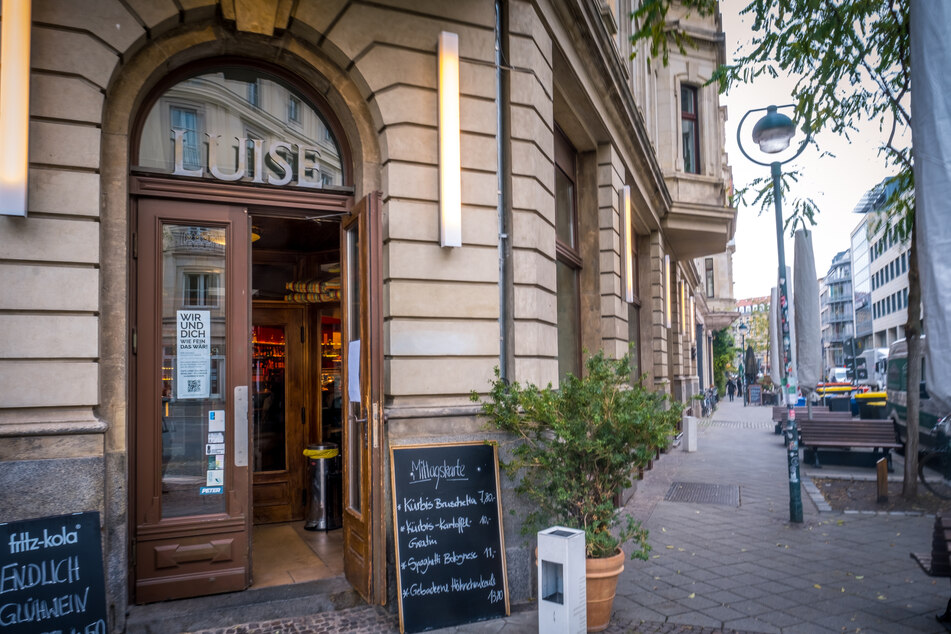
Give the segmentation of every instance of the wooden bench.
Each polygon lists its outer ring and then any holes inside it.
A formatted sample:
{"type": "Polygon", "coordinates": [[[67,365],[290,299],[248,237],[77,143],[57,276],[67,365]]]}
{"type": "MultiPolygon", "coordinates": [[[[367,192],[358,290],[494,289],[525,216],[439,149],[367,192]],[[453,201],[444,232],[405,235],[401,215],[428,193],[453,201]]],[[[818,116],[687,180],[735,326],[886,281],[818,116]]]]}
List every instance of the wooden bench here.
{"type": "MultiPolygon", "coordinates": [[[[951,577],[951,549],[949,545],[951,541],[951,518],[946,518],[939,514],[935,518],[931,549],[931,553],[910,553],[911,558],[915,560],[927,575],[935,577],[951,577]]],[[[937,620],[944,624],[951,623],[951,599],[949,599],[945,612],[941,615],[936,616],[937,620]]]]}
{"type": "Polygon", "coordinates": [[[821,420],[815,418],[811,420],[797,418],[801,446],[804,450],[804,460],[808,459],[805,452],[811,451],[813,455],[814,465],[819,468],[819,449],[842,449],[865,448],[872,449],[872,464],[881,457],[885,457],[888,464],[888,470],[892,472],[891,450],[901,448],[902,444],[897,441],[892,421],[876,419],[821,420]]]}

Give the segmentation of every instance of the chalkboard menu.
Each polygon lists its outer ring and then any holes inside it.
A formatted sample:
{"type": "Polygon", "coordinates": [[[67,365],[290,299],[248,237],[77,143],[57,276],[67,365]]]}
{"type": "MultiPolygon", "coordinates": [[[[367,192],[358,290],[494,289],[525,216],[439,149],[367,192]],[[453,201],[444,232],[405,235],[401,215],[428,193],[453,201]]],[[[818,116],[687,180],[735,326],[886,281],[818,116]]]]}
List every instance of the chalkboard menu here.
{"type": "Polygon", "coordinates": [[[498,480],[497,447],[493,444],[480,442],[392,447],[391,465],[397,569],[398,601],[401,632],[416,632],[502,617],[509,614],[509,605],[498,480]]]}
{"type": "Polygon", "coordinates": [[[99,516],[98,511],[0,524],[0,634],[34,634],[39,632],[65,634],[106,634],[107,630],[99,516]]]}
{"type": "Polygon", "coordinates": [[[750,404],[761,404],[762,394],[762,386],[757,384],[749,385],[749,400],[750,404]]]}

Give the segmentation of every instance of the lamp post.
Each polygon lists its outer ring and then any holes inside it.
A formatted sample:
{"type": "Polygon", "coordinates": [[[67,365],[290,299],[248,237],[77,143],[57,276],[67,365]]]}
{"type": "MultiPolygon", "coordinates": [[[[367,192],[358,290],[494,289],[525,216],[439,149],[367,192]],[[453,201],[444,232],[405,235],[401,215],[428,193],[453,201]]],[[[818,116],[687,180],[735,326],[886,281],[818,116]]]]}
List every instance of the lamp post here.
{"type": "Polygon", "coordinates": [[[788,109],[794,105],[779,106],[771,105],[766,108],[753,109],[747,112],[740,121],[737,130],[737,144],[744,156],[752,162],[771,169],[779,266],[778,277],[780,325],[783,355],[781,363],[782,390],[788,410],[787,425],[785,429],[790,497],[790,522],[799,523],[803,522],[799,461],[798,432],[794,409],[796,385],[795,373],[792,364],[790,327],[788,317],[788,288],[784,250],[781,181],[781,167],[799,156],[808,144],[809,138],[808,134],[793,155],[783,161],[763,162],[752,158],[744,149],[741,138],[743,123],[750,114],[763,111],[767,113],[753,126],[752,139],[764,154],[777,154],[787,149],[795,133],[796,126],[788,116],[779,112],[779,108],[788,109]]]}
{"type": "MultiPolygon", "coordinates": [[[[745,322],[741,322],[737,329],[738,332],[741,336],[741,358],[745,360],[745,337],[749,329],[745,322]]],[[[746,382],[745,377],[741,371],[740,378],[740,386],[744,407],[747,405],[746,392],[746,382]]],[[[742,367],[745,373],[745,362],[742,367]]]]}

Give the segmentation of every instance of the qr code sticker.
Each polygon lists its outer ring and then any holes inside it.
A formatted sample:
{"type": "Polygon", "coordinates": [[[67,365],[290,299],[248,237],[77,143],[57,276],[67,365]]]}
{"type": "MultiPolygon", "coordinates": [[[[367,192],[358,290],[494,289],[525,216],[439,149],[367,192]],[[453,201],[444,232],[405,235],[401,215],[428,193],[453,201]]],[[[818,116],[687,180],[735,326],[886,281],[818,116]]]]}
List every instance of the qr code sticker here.
{"type": "Polygon", "coordinates": [[[197,393],[201,392],[201,381],[198,379],[187,379],[187,393],[197,393]]]}

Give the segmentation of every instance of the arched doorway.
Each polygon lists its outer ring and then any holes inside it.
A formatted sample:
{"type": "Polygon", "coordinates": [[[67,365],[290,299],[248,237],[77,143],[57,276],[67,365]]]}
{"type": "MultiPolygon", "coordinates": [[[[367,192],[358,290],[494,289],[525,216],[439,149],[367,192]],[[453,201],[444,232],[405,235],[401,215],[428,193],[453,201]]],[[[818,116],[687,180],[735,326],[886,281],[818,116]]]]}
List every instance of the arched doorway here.
{"type": "Polygon", "coordinates": [[[342,570],[365,598],[371,598],[372,525],[369,505],[371,473],[379,461],[370,449],[368,415],[379,401],[378,329],[372,320],[379,301],[377,240],[378,195],[354,204],[349,151],[339,126],[319,96],[283,72],[253,62],[221,58],[176,71],[153,91],[134,127],[131,157],[132,369],[130,503],[133,518],[134,600],[146,602],[245,589],[254,582],[274,584],[273,574],[287,575],[287,582],[342,570]],[[286,552],[291,539],[302,537],[307,495],[304,449],[316,443],[334,443],[341,457],[320,454],[343,474],[329,479],[321,499],[329,507],[313,528],[336,529],[335,499],[342,498],[341,536],[307,565],[304,550],[295,572],[260,565],[276,562],[263,541],[278,542],[277,552],[286,552]]]}

